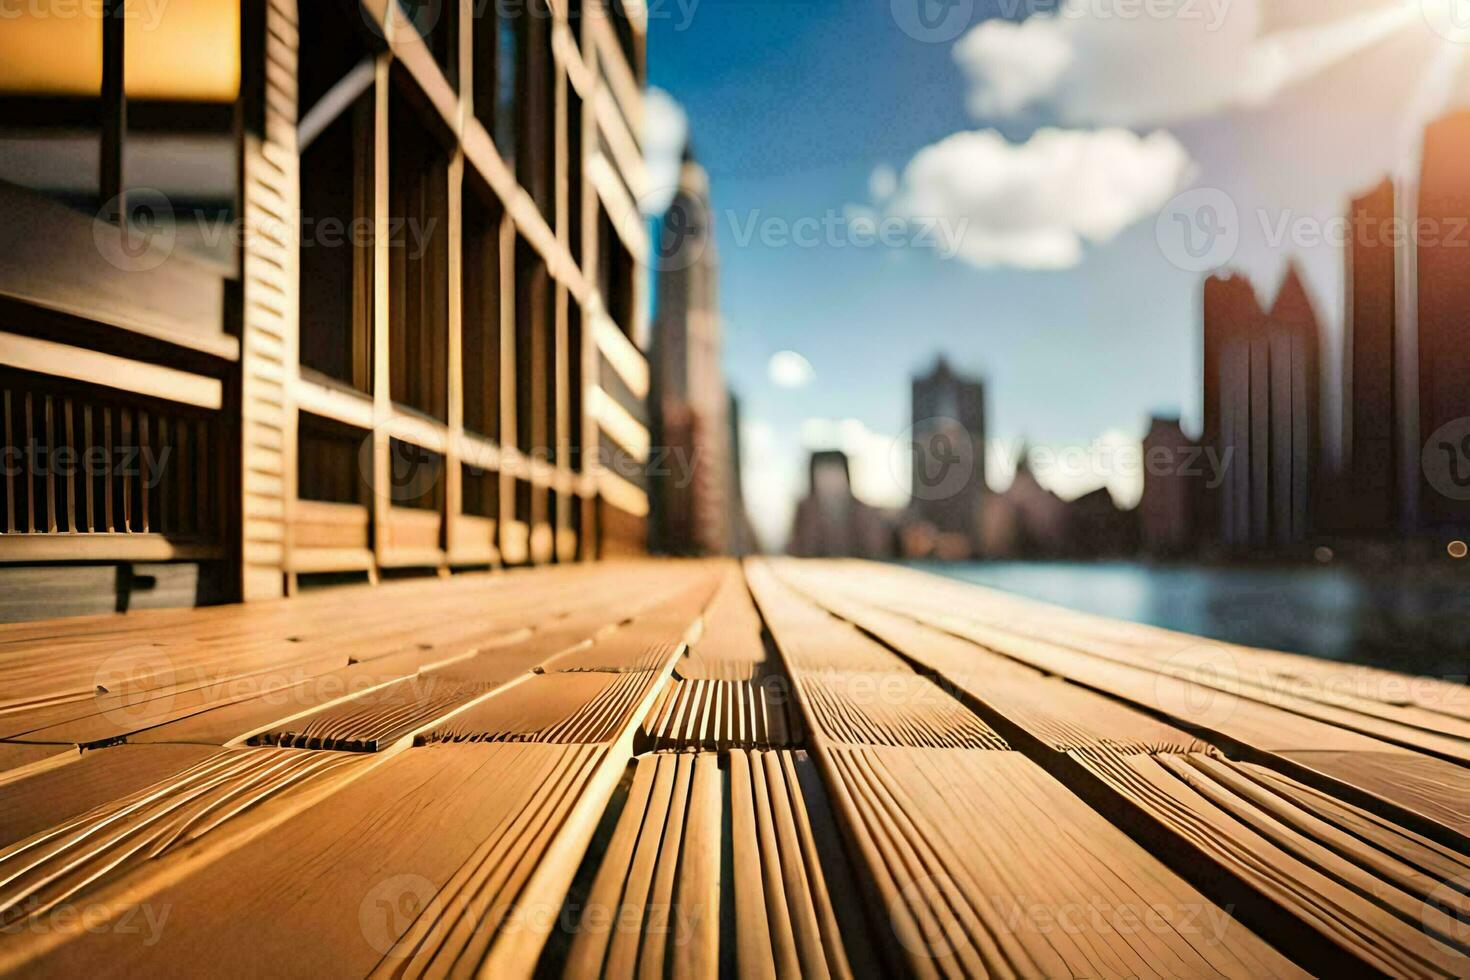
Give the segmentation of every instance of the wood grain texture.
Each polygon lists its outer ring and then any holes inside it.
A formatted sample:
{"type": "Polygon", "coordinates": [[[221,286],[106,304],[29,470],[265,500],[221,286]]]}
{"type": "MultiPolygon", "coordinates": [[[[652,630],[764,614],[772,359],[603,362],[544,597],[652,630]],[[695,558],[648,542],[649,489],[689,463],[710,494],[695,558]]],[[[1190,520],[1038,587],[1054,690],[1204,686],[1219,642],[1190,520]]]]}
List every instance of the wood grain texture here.
{"type": "Polygon", "coordinates": [[[384,584],[243,607],[142,613],[0,627],[0,974],[433,977],[1139,976],[1464,975],[1470,972],[1470,859],[1459,695],[1451,688],[1232,646],[1216,672],[1171,634],[1074,614],[909,572],[852,562],[638,562],[384,584]],[[1280,690],[1293,674],[1321,687],[1280,690]]]}

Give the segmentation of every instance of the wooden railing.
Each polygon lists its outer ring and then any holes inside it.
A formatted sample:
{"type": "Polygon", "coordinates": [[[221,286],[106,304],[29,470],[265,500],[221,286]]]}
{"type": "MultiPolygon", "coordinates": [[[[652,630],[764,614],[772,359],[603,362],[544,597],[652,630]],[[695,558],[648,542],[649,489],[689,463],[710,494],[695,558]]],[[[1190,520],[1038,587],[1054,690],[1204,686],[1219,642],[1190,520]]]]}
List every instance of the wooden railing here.
{"type": "Polygon", "coordinates": [[[155,559],[215,556],[222,541],[222,445],[218,414],[45,377],[5,371],[0,378],[0,560],[49,560],[71,558],[155,559]]]}

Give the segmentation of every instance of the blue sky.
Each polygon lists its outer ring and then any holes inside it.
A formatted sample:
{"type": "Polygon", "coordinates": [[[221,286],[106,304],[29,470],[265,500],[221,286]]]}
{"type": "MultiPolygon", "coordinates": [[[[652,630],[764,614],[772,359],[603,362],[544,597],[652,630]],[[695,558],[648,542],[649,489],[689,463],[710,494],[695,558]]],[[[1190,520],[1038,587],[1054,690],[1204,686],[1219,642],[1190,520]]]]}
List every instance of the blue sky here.
{"type": "MultiPolygon", "coordinates": [[[[650,0],[650,83],[671,93],[686,110],[695,154],[708,171],[720,252],[727,375],[743,402],[747,456],[761,459],[745,475],[752,516],[768,545],[782,543],[809,449],[840,444],[853,454],[858,491],[878,504],[902,503],[902,473],[889,463],[891,443],[909,425],[908,381],[940,353],[989,381],[991,483],[1004,486],[1017,442],[1068,445],[1141,438],[1149,413],[1183,413],[1188,426],[1198,420],[1199,269],[1180,269],[1155,229],[1175,194],[1197,188],[1222,190],[1239,209],[1241,244],[1228,258],[1251,273],[1268,300],[1289,258],[1301,262],[1331,339],[1340,327],[1340,250],[1297,233],[1306,220],[1328,221],[1403,154],[1391,137],[1360,153],[1365,133],[1402,131],[1425,63],[1446,44],[1417,17],[1399,17],[1397,0],[1272,0],[1181,0],[1174,20],[1118,23],[1109,0],[1069,0],[1072,18],[1039,14],[1021,28],[989,22],[970,0],[949,8],[965,20],[940,40],[917,39],[901,26],[906,0],[701,0],[687,16],[672,0],[650,0]],[[855,206],[875,213],[947,214],[978,249],[950,259],[927,247],[798,246],[746,234],[803,220],[839,220],[855,206]],[[993,166],[1049,200],[1100,179],[1098,193],[1061,199],[1064,215],[1008,212],[983,185],[993,166]],[[789,348],[808,358],[815,374],[805,388],[780,388],[767,377],[771,355],[789,348]],[[892,167],[882,199],[873,199],[874,171],[892,167]],[[1111,195],[1118,200],[1095,215],[1070,216],[1111,195]],[[1267,240],[1279,220],[1293,231],[1285,243],[1267,240]],[[1044,69],[1055,50],[1065,51],[1066,70],[1044,69]],[[1010,159],[1029,140],[1039,154],[1010,159]],[[994,239],[1021,226],[1029,237],[994,239]],[[939,144],[922,166],[915,156],[939,144]]],[[[1051,475],[1057,490],[1071,495],[1105,483],[1126,503],[1136,492],[1136,478],[1101,471],[1051,475]]]]}

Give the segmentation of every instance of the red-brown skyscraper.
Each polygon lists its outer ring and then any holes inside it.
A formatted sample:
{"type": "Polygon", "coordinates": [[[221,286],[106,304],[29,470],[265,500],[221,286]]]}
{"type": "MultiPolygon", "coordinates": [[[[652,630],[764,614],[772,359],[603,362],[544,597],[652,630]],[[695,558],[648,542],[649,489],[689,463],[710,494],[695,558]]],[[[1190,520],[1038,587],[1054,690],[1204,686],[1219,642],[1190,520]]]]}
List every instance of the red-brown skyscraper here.
{"type": "Polygon", "coordinates": [[[1432,123],[1425,132],[1418,198],[1417,287],[1417,430],[1414,465],[1418,525],[1425,530],[1470,527],[1470,455],[1464,438],[1470,435],[1470,167],[1470,112],[1457,112],[1432,123]],[[1417,458],[1424,451],[1423,465],[1417,458]]]}
{"type": "Polygon", "coordinates": [[[1145,553],[1155,556],[1173,556],[1185,553],[1196,544],[1196,513],[1201,493],[1209,480],[1208,469],[1200,465],[1196,443],[1183,432],[1179,419],[1154,417],[1143,442],[1144,488],[1138,508],[1140,544],[1145,553]],[[1192,459],[1195,472],[1187,471],[1192,459]]]}
{"type": "Polygon", "coordinates": [[[1402,361],[1397,352],[1396,282],[1397,232],[1393,182],[1386,180],[1351,203],[1348,215],[1348,239],[1345,251],[1345,311],[1342,407],[1343,485],[1336,501],[1335,524],[1345,531],[1387,533],[1398,527],[1399,394],[1402,383],[1402,361]]]}
{"type": "Polygon", "coordinates": [[[1249,281],[1240,276],[1214,277],[1205,282],[1204,377],[1205,445],[1215,450],[1226,469],[1224,483],[1207,497],[1208,523],[1223,544],[1233,547],[1293,544],[1304,539],[1310,530],[1320,445],[1320,343],[1317,317],[1294,266],[1290,268],[1269,314],[1262,312],[1249,281]]]}
{"type": "Polygon", "coordinates": [[[651,359],[657,463],[652,478],[653,545],[656,550],[678,554],[730,554],[742,550],[744,521],[730,418],[730,402],[721,365],[722,332],[718,296],[719,268],[705,172],[691,157],[683,163],[678,190],[664,218],[659,237],[658,311],[651,359]]]}
{"type": "Polygon", "coordinates": [[[911,481],[911,515],[954,543],[953,552],[962,552],[966,546],[972,555],[982,551],[981,515],[986,487],[985,446],[986,433],[984,384],[957,374],[942,355],[929,375],[915,378],[912,383],[913,467],[911,481]]]}

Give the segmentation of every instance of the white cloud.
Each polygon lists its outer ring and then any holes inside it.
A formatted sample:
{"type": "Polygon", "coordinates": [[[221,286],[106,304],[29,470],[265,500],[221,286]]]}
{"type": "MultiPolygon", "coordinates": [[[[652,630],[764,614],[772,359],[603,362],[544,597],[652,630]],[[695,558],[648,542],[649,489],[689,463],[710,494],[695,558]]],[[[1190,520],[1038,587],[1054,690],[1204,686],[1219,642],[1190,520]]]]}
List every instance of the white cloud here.
{"type": "Polygon", "coordinates": [[[741,459],[746,508],[762,546],[778,551],[783,550],[790,532],[796,501],[804,492],[803,461],[799,443],[794,433],[787,433],[758,418],[744,417],[741,421],[741,459]]]}
{"type": "Polygon", "coordinates": [[[1007,265],[1035,269],[1065,269],[1080,263],[1085,243],[1106,243],[1131,224],[1156,212],[1181,188],[1191,172],[1189,155],[1172,135],[1161,131],[1143,137],[1123,129],[1084,131],[1042,129],[1024,143],[1011,143],[994,130],[957,133],[921,150],[907,166],[889,210],[918,225],[933,223],[960,230],[957,257],[979,268],[1007,265]]]}
{"type": "Polygon", "coordinates": [[[771,357],[768,364],[768,379],[776,386],[789,389],[797,389],[805,387],[815,379],[815,372],[809,361],[802,355],[794,351],[780,351],[771,357]]]}
{"type": "Polygon", "coordinates": [[[873,202],[880,205],[893,196],[898,186],[898,175],[892,166],[885,164],[881,164],[872,171],[869,180],[869,193],[873,202]]]}
{"type": "Polygon", "coordinates": [[[1245,0],[1152,0],[1139,16],[1122,16],[1114,6],[1090,0],[1065,0],[1055,14],[1033,16],[1020,23],[989,19],[972,29],[955,46],[954,57],[970,83],[968,106],[977,117],[988,119],[1039,118],[1067,126],[1157,126],[1208,115],[1228,107],[1263,105],[1282,91],[1410,25],[1424,26],[1417,4],[1386,0],[1376,9],[1284,29],[1271,26],[1320,9],[1320,0],[1245,0]],[[1157,8],[1166,15],[1146,15],[1157,8]]]}
{"type": "Polygon", "coordinates": [[[658,88],[650,88],[645,94],[642,139],[648,175],[648,187],[638,203],[647,217],[660,217],[671,203],[677,190],[689,129],[687,116],[682,106],[667,92],[658,88]]]}
{"type": "Polygon", "coordinates": [[[899,507],[908,503],[911,464],[909,444],[898,444],[894,436],[874,432],[858,419],[838,420],[811,418],[804,421],[801,428],[802,446],[805,451],[839,450],[847,454],[854,495],[865,503],[880,507],[899,507]]]}
{"type": "Polygon", "coordinates": [[[1103,487],[1107,488],[1117,506],[1127,509],[1136,506],[1141,498],[1144,484],[1144,460],[1142,443],[1137,437],[1111,428],[1089,443],[1036,443],[999,439],[987,439],[987,464],[992,489],[1002,493],[1012,484],[1017,465],[1024,453],[1032,473],[1039,484],[1065,500],[1074,500],[1103,487]]]}

